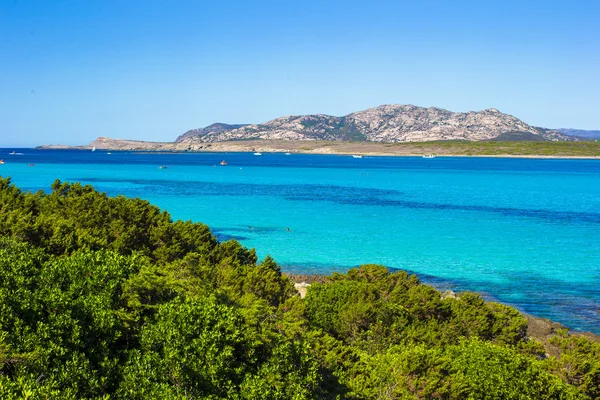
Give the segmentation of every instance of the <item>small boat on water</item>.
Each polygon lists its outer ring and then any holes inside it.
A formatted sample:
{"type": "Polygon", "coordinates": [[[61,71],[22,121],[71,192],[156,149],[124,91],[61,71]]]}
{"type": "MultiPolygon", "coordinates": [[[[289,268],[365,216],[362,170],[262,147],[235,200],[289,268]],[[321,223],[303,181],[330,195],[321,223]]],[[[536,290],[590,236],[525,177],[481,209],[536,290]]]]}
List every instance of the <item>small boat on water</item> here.
{"type": "Polygon", "coordinates": [[[227,164],[228,163],[224,160],[223,159],[220,163],[221,166],[226,166],[227,164]]]}
{"type": "Polygon", "coordinates": [[[158,168],[160,169],[167,169],[167,166],[163,165],[158,168]]]}
{"type": "Polygon", "coordinates": [[[12,151],[12,152],[8,154],[12,155],[16,155],[17,154],[16,151],[12,151]]]}
{"type": "Polygon", "coordinates": [[[426,154],[421,157],[425,158],[433,158],[437,157],[433,154],[426,154]]]}
{"type": "Polygon", "coordinates": [[[287,152],[284,154],[287,156],[291,155],[291,153],[287,152]]]}
{"type": "Polygon", "coordinates": [[[30,166],[28,167],[33,167],[36,165],[32,163],[28,165],[30,166]]]}
{"type": "Polygon", "coordinates": [[[263,154],[260,152],[255,152],[254,155],[256,156],[260,156],[263,154]]]}
{"type": "Polygon", "coordinates": [[[91,151],[93,152],[96,151],[96,147],[94,146],[91,151]]]}
{"type": "Polygon", "coordinates": [[[105,153],[108,155],[109,155],[113,154],[110,152],[105,153]]]}
{"type": "Polygon", "coordinates": [[[0,164],[5,164],[4,160],[2,159],[0,159],[0,164]]]}
{"type": "Polygon", "coordinates": [[[361,155],[352,155],[353,158],[359,158],[360,159],[364,157],[361,155]]]}

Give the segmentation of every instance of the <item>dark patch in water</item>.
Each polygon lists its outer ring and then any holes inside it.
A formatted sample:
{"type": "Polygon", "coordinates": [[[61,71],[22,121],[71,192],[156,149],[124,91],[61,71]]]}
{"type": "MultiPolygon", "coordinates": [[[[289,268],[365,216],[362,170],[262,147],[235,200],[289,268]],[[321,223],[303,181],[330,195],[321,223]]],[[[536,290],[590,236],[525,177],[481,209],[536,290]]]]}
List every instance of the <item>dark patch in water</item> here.
{"type": "Polygon", "coordinates": [[[283,197],[295,200],[326,200],[333,201],[337,198],[358,196],[368,194],[372,196],[382,196],[399,195],[403,193],[396,190],[389,190],[373,188],[363,188],[344,186],[314,184],[296,185],[284,185],[237,183],[222,183],[202,181],[184,181],[160,180],[105,178],[73,178],[69,181],[77,181],[85,183],[128,183],[141,186],[146,190],[152,188],[152,192],[162,194],[172,194],[175,189],[177,194],[192,196],[196,195],[209,196],[274,196],[283,197]]]}
{"type": "Polygon", "coordinates": [[[247,240],[250,238],[244,236],[238,235],[232,235],[214,230],[212,230],[213,233],[220,242],[231,240],[242,241],[247,240]]]}
{"type": "Polygon", "coordinates": [[[404,194],[396,190],[389,190],[330,185],[283,185],[228,183],[218,183],[198,181],[184,182],[180,181],[158,180],[91,178],[76,178],[72,179],[87,183],[128,183],[143,186],[138,189],[120,189],[121,193],[127,196],[137,196],[142,193],[151,192],[157,194],[171,195],[175,193],[184,196],[267,196],[282,197],[292,201],[315,202],[331,202],[339,204],[405,208],[410,209],[443,210],[493,213],[510,217],[538,218],[554,222],[558,221],[600,224],[600,213],[594,213],[515,208],[457,204],[420,202],[397,199],[404,194]]]}
{"type": "Polygon", "coordinates": [[[249,239],[249,235],[253,235],[257,234],[259,235],[263,235],[275,232],[280,232],[286,228],[282,227],[275,227],[253,226],[239,226],[237,227],[211,227],[211,231],[214,233],[222,233],[226,232],[231,233],[240,233],[239,237],[244,237],[244,239],[249,239]]]}

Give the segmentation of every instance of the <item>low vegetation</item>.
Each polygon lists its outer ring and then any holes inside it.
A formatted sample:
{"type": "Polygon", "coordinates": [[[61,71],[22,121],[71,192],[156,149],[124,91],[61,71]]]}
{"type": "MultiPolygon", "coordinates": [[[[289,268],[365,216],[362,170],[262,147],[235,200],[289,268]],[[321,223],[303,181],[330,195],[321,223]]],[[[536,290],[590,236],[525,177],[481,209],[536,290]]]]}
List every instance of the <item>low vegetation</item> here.
{"type": "Polygon", "coordinates": [[[212,143],[211,151],[251,151],[259,147],[262,151],[283,152],[296,152],[319,153],[376,155],[381,154],[402,156],[403,155],[416,155],[433,154],[437,155],[480,156],[581,157],[600,157],[600,142],[591,141],[569,142],[535,141],[481,141],[473,142],[456,140],[396,143],[388,143],[357,141],[305,141],[283,140],[252,140],[244,142],[236,141],[212,143]]]}
{"type": "Polygon", "coordinates": [[[528,141],[517,141],[479,141],[475,142],[457,141],[443,141],[401,144],[394,145],[397,146],[413,146],[418,149],[432,153],[445,154],[468,155],[477,155],[481,156],[488,155],[540,156],[573,157],[600,157],[600,142],[585,141],[575,142],[528,141]]]}
{"type": "Polygon", "coordinates": [[[438,155],[493,156],[570,157],[600,157],[600,142],[591,141],[569,142],[534,141],[470,141],[448,140],[446,141],[412,142],[400,143],[350,142],[332,142],[316,141],[309,143],[300,141],[287,143],[283,141],[256,141],[251,144],[255,146],[262,146],[266,148],[272,147],[274,152],[278,149],[286,149],[286,151],[295,151],[301,143],[300,151],[318,152],[322,149],[330,149],[337,153],[385,154],[394,155],[414,155],[433,154],[438,155]]]}
{"type": "Polygon", "coordinates": [[[405,399],[600,399],[600,344],[560,332],[551,341],[560,350],[557,356],[547,356],[542,344],[528,338],[525,318],[514,309],[497,303],[487,303],[471,292],[443,299],[437,291],[404,272],[389,273],[383,266],[365,265],[344,274],[334,274],[311,286],[302,300],[276,262],[269,257],[259,262],[255,253],[235,241],[219,242],[204,224],[171,220],[170,215],[139,199],[111,198],[85,185],[54,182],[50,193],[24,193],[5,179],[0,179],[0,391],[3,399],[151,399],[405,399]]]}

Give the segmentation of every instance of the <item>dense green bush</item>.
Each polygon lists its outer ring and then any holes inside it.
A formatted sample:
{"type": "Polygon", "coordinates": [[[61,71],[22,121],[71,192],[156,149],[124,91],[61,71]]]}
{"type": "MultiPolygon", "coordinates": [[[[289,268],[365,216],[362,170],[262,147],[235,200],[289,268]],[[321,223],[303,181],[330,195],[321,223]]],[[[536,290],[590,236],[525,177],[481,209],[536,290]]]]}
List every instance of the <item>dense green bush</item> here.
{"type": "Polygon", "coordinates": [[[0,397],[10,399],[24,398],[223,399],[358,399],[437,398],[441,399],[488,398],[509,399],[600,398],[600,344],[563,333],[551,340],[560,351],[558,357],[545,357],[542,345],[528,340],[525,320],[514,308],[484,301],[474,293],[463,293],[455,298],[443,298],[437,291],[404,272],[391,273],[382,266],[368,265],[326,278],[326,283],[312,284],[305,299],[300,299],[274,259],[257,260],[256,253],[233,241],[219,243],[205,225],[171,220],[168,214],[140,199],[110,198],[88,186],[55,182],[50,193],[23,193],[6,179],[0,181],[0,397]]]}

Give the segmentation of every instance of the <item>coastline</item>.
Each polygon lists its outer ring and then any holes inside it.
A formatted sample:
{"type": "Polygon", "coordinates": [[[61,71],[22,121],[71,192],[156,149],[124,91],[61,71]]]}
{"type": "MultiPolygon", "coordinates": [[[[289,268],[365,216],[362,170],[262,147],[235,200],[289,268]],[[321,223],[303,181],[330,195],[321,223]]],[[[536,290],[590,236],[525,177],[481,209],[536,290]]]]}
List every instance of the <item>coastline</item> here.
{"type": "MultiPolygon", "coordinates": [[[[520,314],[524,316],[527,321],[527,337],[540,341],[551,355],[557,352],[558,348],[550,343],[550,339],[558,334],[556,332],[567,329],[569,336],[583,337],[596,342],[600,343],[600,335],[592,332],[574,330],[558,322],[545,318],[523,312],[517,309],[520,314]]],[[[317,283],[325,283],[328,279],[329,275],[289,273],[284,272],[283,275],[287,276],[295,284],[295,288],[300,296],[304,298],[310,285],[317,283]]],[[[438,291],[442,298],[457,298],[457,293],[451,290],[442,291],[437,287],[428,283],[422,282],[424,284],[432,287],[438,291]]],[[[504,304],[501,301],[496,303],[504,304]]],[[[508,305],[510,308],[515,306],[508,305]]],[[[486,302],[491,302],[487,299],[486,302]]]]}
{"type": "Polygon", "coordinates": [[[527,142],[523,141],[505,142],[488,141],[484,142],[445,141],[435,142],[417,142],[395,143],[373,142],[344,142],[284,140],[253,140],[201,143],[150,142],[104,138],[100,138],[87,146],[71,146],[53,145],[39,146],[35,149],[58,149],[91,150],[94,146],[97,150],[110,151],[178,152],[247,152],[338,155],[389,156],[421,157],[430,153],[438,157],[484,157],[507,158],[573,159],[600,159],[600,142],[527,142]]]}

